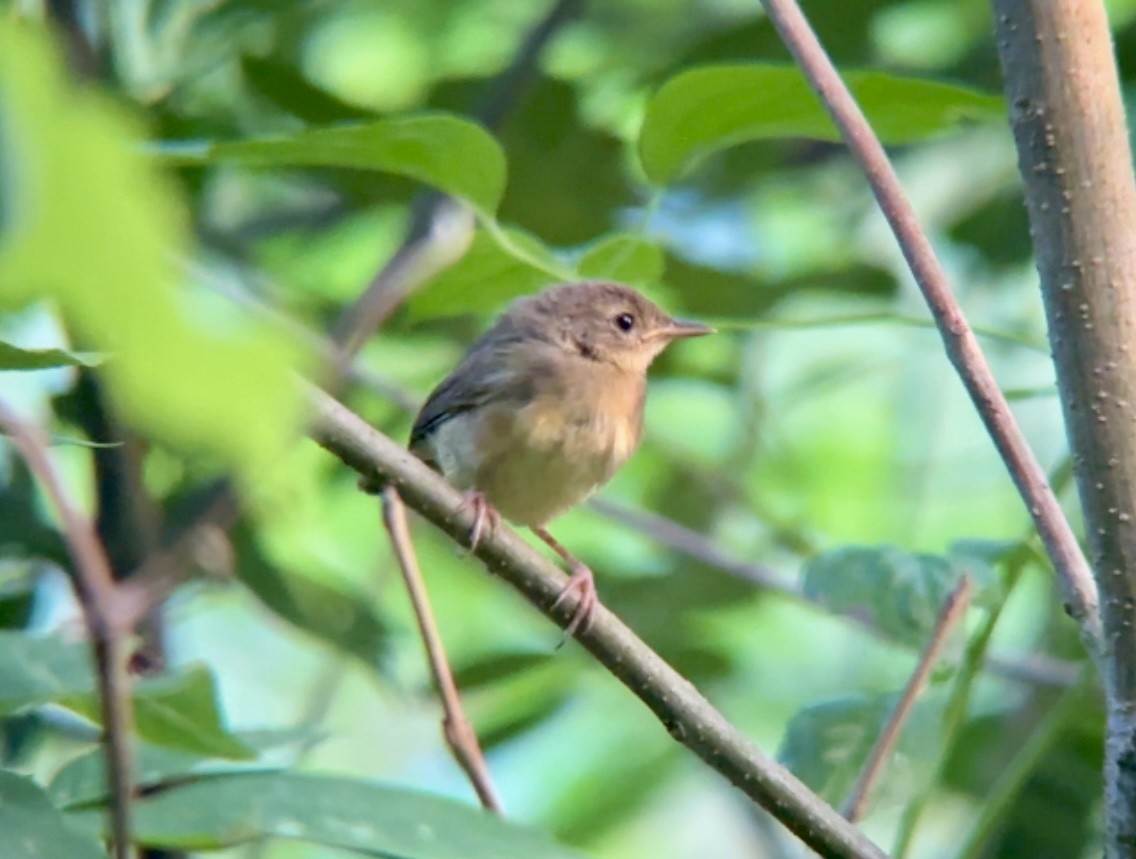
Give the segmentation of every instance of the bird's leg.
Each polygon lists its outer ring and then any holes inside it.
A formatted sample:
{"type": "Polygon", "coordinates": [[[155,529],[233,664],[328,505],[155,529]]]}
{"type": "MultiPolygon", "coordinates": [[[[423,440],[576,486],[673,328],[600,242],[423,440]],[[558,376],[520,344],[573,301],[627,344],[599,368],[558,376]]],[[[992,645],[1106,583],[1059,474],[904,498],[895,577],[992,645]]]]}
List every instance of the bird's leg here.
{"type": "Polygon", "coordinates": [[[565,631],[564,640],[571,637],[577,630],[586,631],[590,625],[595,609],[599,602],[591,570],[574,556],[543,527],[531,527],[533,532],[566,562],[570,576],[569,580],[553,604],[553,609],[566,599],[571,592],[578,592],[576,607],[565,631]]]}
{"type": "Polygon", "coordinates": [[[482,536],[486,533],[491,533],[500,525],[500,513],[491,505],[483,492],[474,489],[465,492],[463,501],[459,508],[459,512],[472,511],[473,519],[469,534],[469,551],[473,552],[477,547],[482,536]]]}

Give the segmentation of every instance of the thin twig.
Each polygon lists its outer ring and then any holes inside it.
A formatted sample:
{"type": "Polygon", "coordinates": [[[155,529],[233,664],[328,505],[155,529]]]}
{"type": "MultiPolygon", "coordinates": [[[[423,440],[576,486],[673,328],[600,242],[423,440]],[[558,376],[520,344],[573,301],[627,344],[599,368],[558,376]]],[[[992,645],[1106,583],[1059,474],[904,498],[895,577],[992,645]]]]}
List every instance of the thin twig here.
{"type": "Polygon", "coordinates": [[[851,154],[864,172],[881,209],[891,227],[938,326],[948,358],[957,371],[1025,503],[1057,571],[1068,610],[1079,623],[1086,647],[1095,660],[1101,660],[1102,639],[1098,592],[1088,564],[1073,531],[998,386],[974,334],[951,291],[950,284],[880,142],[812,30],[796,0],[760,0],[769,17],[842,134],[851,154]]]}
{"type": "Polygon", "coordinates": [[[397,491],[390,485],[382,490],[383,520],[396,555],[411,602],[444,711],[443,733],[457,762],[466,774],[484,808],[500,815],[502,809],[474,729],[465,714],[432,610],[407,525],[405,507],[397,491]]]}
{"type": "MultiPolygon", "coordinates": [[[[823,856],[884,859],[885,853],[784,768],[764,755],[688,682],[656,654],[603,605],[599,605],[588,628],[577,633],[577,640],[651,709],[675,739],[688,747],[823,856]]],[[[321,391],[309,389],[311,437],[372,483],[394,486],[407,503],[455,540],[467,546],[473,515],[457,491],[416,457],[321,391]]],[[[574,606],[556,603],[567,579],[563,572],[504,524],[482,538],[473,553],[493,572],[504,579],[563,628],[570,622],[574,606]]]]}
{"type": "Polygon", "coordinates": [[[25,423],[0,401],[0,422],[49,497],[59,516],[64,538],[74,565],[73,575],[69,577],[82,610],[93,646],[102,720],[108,789],[110,796],[110,826],[115,859],[129,859],[133,854],[131,815],[131,755],[129,744],[132,731],[132,715],[127,667],[127,655],[120,629],[113,623],[113,605],[116,592],[109,562],[91,524],[72,503],[50,460],[46,438],[36,427],[25,423]]]}
{"type": "Polygon", "coordinates": [[[871,794],[895,748],[903,728],[926,684],[931,673],[950,637],[965,615],[970,603],[972,588],[970,577],[964,575],[944,602],[926,646],[893,711],[870,752],[859,777],[845,803],[842,812],[849,821],[856,822],[861,818],[869,802],[871,794]]]}

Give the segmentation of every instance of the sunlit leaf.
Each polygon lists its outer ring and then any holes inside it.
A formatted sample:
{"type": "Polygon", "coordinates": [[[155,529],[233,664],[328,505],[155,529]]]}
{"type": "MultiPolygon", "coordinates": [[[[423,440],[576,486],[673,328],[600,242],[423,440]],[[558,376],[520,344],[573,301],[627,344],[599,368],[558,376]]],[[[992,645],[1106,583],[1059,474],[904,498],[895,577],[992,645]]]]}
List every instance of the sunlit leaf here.
{"type": "Polygon", "coordinates": [[[335,167],[386,172],[414,179],[463,199],[486,216],[492,216],[505,189],[506,163],[502,148],[490,134],[472,122],[448,115],[433,114],[310,129],[279,137],[166,145],[159,152],[180,163],[233,163],[263,167],[335,167]]]}
{"type": "Polygon", "coordinates": [[[36,370],[76,366],[95,366],[102,362],[103,357],[95,354],[70,352],[62,349],[23,349],[0,340],[0,371],[11,370],[36,370]]]}
{"type": "Polygon", "coordinates": [[[584,279],[609,280],[640,286],[652,283],[662,277],[665,264],[662,252],[657,245],[639,236],[631,234],[615,234],[604,238],[590,247],[579,260],[577,267],[580,277],[584,279]]]}
{"type": "Polygon", "coordinates": [[[0,250],[0,305],[19,307],[34,300],[52,299],[78,343],[109,355],[101,371],[124,418],[178,446],[218,453],[247,476],[260,472],[285,450],[298,428],[301,402],[291,375],[300,355],[292,343],[270,327],[241,318],[233,308],[217,308],[206,324],[192,312],[189,295],[177,289],[179,257],[188,243],[188,220],[174,185],[135,150],[142,135],[141,124],[93,87],[76,88],[68,82],[61,59],[38,29],[0,16],[0,104],[3,108],[4,175],[14,180],[6,185],[6,242],[0,250]]]}
{"type": "MultiPolygon", "coordinates": [[[[696,159],[714,151],[748,141],[770,138],[801,137],[833,141],[840,139],[835,128],[796,66],[740,64],[697,68],[683,72],[666,82],[649,100],[639,139],[639,157],[650,181],[661,185],[675,181],[696,159]]],[[[960,86],[878,72],[854,71],[844,77],[882,142],[893,144],[911,143],[953,128],[965,121],[1005,121],[1005,108],[1002,98],[960,86]]]]}
{"type": "Polygon", "coordinates": [[[899,640],[918,645],[924,644],[946,599],[964,572],[970,572],[942,557],[923,554],[911,554],[891,546],[868,547],[848,546],[827,552],[809,560],[804,569],[803,590],[808,597],[829,606],[834,612],[860,615],[870,620],[883,631],[899,640]]]}
{"type": "Polygon", "coordinates": [[[66,818],[52,805],[43,789],[28,777],[6,770],[0,770],[0,856],[11,859],[106,859],[106,854],[94,838],[74,831],[66,818]]]}
{"type": "MultiPolygon", "coordinates": [[[[172,849],[204,850],[239,845],[266,838],[306,841],[388,859],[579,859],[580,854],[560,846],[541,833],[514,825],[479,809],[433,795],[344,778],[321,777],[292,773],[252,773],[210,777],[167,788],[135,804],[135,830],[141,843],[172,849]]],[[[69,815],[89,828],[103,825],[102,815],[90,810],[69,815]]]]}

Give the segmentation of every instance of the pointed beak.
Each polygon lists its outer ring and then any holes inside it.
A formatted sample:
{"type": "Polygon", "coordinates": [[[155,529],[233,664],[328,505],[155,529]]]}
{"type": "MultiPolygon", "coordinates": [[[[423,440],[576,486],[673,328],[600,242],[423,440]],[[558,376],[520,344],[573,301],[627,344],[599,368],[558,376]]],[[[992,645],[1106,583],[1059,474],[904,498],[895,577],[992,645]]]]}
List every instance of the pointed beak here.
{"type": "Polygon", "coordinates": [[[715,334],[717,330],[710,326],[695,321],[676,319],[653,331],[654,337],[667,340],[671,340],[715,334]]]}

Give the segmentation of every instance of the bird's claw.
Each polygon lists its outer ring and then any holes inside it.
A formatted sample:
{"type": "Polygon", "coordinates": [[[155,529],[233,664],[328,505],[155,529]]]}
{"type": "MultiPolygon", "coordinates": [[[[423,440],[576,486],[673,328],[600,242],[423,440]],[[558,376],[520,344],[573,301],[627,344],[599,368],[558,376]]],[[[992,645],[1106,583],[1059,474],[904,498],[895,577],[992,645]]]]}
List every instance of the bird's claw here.
{"type": "Polygon", "coordinates": [[[472,490],[467,493],[458,509],[458,513],[472,512],[473,520],[469,533],[469,553],[475,551],[485,533],[492,533],[500,525],[500,514],[489,502],[483,492],[472,490]]]}
{"type": "Polygon", "coordinates": [[[552,605],[553,610],[557,607],[574,591],[578,591],[577,603],[558,648],[562,645],[578,631],[583,632],[589,628],[596,608],[599,603],[592,572],[587,566],[577,562],[572,566],[570,578],[552,605]]]}

